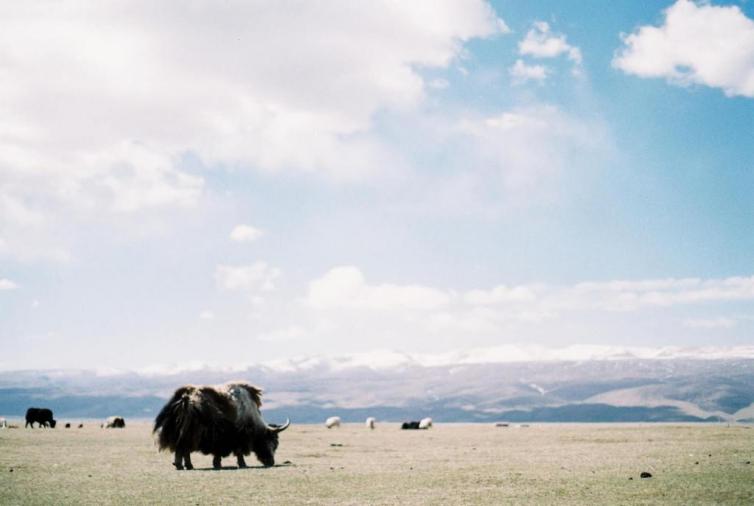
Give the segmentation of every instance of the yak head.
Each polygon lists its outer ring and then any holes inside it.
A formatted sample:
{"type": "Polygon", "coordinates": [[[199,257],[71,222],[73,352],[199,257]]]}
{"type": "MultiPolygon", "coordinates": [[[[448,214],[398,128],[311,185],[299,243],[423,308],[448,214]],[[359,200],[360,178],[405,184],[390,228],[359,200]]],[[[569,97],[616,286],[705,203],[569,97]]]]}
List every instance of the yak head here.
{"type": "Polygon", "coordinates": [[[266,467],[271,467],[275,463],[274,458],[275,452],[279,444],[278,434],[288,428],[291,420],[287,420],[284,424],[279,426],[274,424],[267,425],[263,434],[255,438],[252,449],[259,461],[266,467]]]}
{"type": "Polygon", "coordinates": [[[51,428],[55,428],[56,426],[56,422],[57,424],[56,420],[52,419],[50,422],[51,428]]]}

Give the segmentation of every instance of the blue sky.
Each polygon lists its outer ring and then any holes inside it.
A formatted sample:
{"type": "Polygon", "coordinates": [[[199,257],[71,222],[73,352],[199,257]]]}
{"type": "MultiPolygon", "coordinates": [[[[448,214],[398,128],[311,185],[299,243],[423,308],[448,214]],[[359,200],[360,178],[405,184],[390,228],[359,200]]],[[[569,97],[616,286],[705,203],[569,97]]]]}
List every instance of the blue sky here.
{"type": "Polygon", "coordinates": [[[384,349],[428,353],[498,345],[735,346],[751,344],[754,317],[754,6],[746,2],[678,2],[441,2],[361,5],[333,2],[318,8],[276,2],[265,7],[238,4],[153,7],[149,3],[4,6],[0,11],[0,368],[53,367],[143,367],[159,362],[237,364],[305,354],[337,354],[384,349]]]}

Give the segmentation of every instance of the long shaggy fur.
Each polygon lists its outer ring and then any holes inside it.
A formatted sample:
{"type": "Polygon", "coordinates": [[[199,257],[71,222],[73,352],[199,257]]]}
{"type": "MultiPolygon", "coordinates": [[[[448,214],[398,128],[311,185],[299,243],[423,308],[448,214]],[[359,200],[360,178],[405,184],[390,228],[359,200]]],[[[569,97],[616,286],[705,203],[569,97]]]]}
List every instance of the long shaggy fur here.
{"type": "MultiPolygon", "coordinates": [[[[154,428],[160,450],[168,450],[177,454],[176,466],[180,468],[180,456],[187,456],[192,452],[197,451],[215,456],[215,465],[219,467],[219,458],[235,453],[239,458],[239,465],[244,465],[243,456],[254,452],[264,465],[274,464],[274,452],[277,447],[279,428],[267,425],[262,419],[259,409],[261,405],[261,389],[248,384],[237,382],[218,387],[186,385],[176,390],[172,397],[156,417],[154,428]]],[[[187,467],[191,468],[188,458],[187,467]]]]}

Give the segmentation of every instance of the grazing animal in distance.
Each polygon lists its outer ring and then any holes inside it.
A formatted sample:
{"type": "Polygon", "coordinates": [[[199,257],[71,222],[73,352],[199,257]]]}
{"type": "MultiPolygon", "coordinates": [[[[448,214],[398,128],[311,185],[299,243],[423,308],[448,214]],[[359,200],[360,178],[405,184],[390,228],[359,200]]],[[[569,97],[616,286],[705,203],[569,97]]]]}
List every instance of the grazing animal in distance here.
{"type": "Polygon", "coordinates": [[[416,430],[420,429],[420,421],[410,421],[408,422],[404,422],[401,427],[402,430],[416,430]]]}
{"type": "Polygon", "coordinates": [[[53,419],[53,413],[50,409],[44,408],[32,408],[27,409],[25,417],[26,422],[25,427],[29,427],[34,428],[33,424],[37,422],[39,427],[48,427],[55,428],[56,424],[56,420],[53,419]]]}
{"type": "Polygon", "coordinates": [[[373,417],[368,417],[365,423],[367,428],[371,429],[375,429],[376,419],[373,417]]]}
{"type": "Polygon", "coordinates": [[[80,423],[78,426],[79,429],[84,427],[83,423],[80,423]]]}
{"type": "Polygon", "coordinates": [[[0,417],[0,428],[8,428],[7,420],[4,418],[0,417]]]}
{"type": "Polygon", "coordinates": [[[427,429],[432,427],[432,418],[428,417],[424,417],[419,423],[419,428],[422,429],[427,429]]]}
{"type": "Polygon", "coordinates": [[[125,428],[125,422],[123,417],[113,416],[108,417],[102,427],[107,428],[125,428]]]}
{"type": "Polygon", "coordinates": [[[159,449],[175,452],[174,465],[177,470],[193,469],[189,454],[198,451],[206,455],[213,455],[213,468],[221,469],[221,459],[232,453],[236,456],[239,468],[247,467],[244,457],[252,452],[265,467],[274,466],[274,455],[279,443],[278,434],[289,427],[290,419],[280,426],[266,423],[260,413],[262,389],[243,382],[233,382],[218,386],[196,386],[188,385],[178,388],[156,418],[153,431],[157,436],[159,449]]]}
{"type": "Polygon", "coordinates": [[[70,423],[66,423],[65,426],[66,429],[71,428],[71,424],[70,423]]]}
{"type": "Polygon", "coordinates": [[[326,428],[330,429],[333,428],[339,428],[341,425],[341,418],[337,416],[333,416],[326,419],[325,424],[326,428]]]}

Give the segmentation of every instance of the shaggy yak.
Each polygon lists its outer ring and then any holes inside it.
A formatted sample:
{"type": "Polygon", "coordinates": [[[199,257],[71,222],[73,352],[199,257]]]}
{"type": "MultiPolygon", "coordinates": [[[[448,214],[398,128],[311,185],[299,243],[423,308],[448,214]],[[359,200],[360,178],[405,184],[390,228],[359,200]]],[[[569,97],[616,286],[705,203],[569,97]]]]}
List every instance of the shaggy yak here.
{"type": "Polygon", "coordinates": [[[174,464],[177,470],[194,469],[190,459],[190,452],[199,451],[206,455],[213,454],[213,468],[221,469],[221,458],[236,454],[239,469],[246,467],[244,456],[254,452],[258,460],[266,467],[274,466],[274,454],[278,446],[278,434],[288,428],[290,421],[281,426],[267,424],[263,419],[259,409],[261,405],[261,389],[246,383],[236,382],[218,386],[184,386],[179,388],[157,416],[154,427],[160,450],[167,449],[175,453],[174,464]]]}
{"type": "Polygon", "coordinates": [[[53,419],[53,413],[50,409],[44,408],[34,408],[32,407],[27,410],[25,417],[26,422],[25,427],[29,427],[34,428],[34,423],[37,422],[39,427],[50,427],[55,428],[56,424],[56,420],[53,419]]]}

